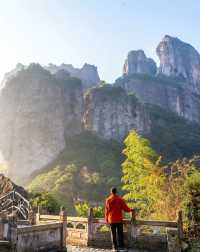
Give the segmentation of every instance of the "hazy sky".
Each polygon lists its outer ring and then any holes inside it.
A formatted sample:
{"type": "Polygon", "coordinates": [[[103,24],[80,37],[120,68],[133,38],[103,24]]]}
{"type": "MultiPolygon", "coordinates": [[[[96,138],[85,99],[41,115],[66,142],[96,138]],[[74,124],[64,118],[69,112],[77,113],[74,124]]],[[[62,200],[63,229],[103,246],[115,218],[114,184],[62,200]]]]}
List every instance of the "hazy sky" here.
{"type": "Polygon", "coordinates": [[[77,67],[81,67],[85,62],[94,64],[98,67],[101,79],[111,82],[121,75],[123,63],[128,51],[135,49],[143,49],[147,55],[157,60],[155,49],[162,37],[166,34],[178,37],[190,43],[200,51],[200,0],[86,0],[0,0],[0,78],[19,62],[26,64],[33,62],[38,62],[42,64],[55,63],[55,64],[70,63],[77,67]]]}

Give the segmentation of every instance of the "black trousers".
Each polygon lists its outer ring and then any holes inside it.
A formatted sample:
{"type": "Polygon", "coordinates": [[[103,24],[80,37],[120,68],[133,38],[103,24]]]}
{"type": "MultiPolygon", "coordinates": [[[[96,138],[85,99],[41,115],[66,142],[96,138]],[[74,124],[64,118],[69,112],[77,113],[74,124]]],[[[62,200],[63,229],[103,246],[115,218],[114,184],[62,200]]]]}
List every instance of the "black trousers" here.
{"type": "Polygon", "coordinates": [[[121,223],[112,223],[114,224],[110,224],[111,232],[112,244],[114,249],[123,248],[124,248],[124,244],[123,229],[123,224],[121,223]]]}

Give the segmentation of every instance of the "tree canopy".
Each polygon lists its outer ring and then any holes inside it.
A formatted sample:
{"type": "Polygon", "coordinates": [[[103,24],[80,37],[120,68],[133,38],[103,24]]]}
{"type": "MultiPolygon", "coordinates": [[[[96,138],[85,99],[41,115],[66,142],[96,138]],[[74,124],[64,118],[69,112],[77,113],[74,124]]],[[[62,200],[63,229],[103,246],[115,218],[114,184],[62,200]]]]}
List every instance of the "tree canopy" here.
{"type": "Polygon", "coordinates": [[[192,192],[200,193],[200,173],[196,166],[199,160],[198,156],[192,157],[194,158],[177,160],[164,165],[160,163],[160,158],[152,148],[149,141],[139,135],[134,131],[132,131],[125,140],[125,148],[123,152],[127,158],[122,165],[123,177],[122,175],[123,189],[125,192],[124,198],[129,201],[132,207],[138,207],[141,209],[140,216],[144,218],[154,218],[159,219],[174,220],[176,219],[178,210],[182,209],[189,205],[188,201],[191,197],[192,192]]]}
{"type": "Polygon", "coordinates": [[[141,208],[141,215],[144,216],[149,215],[155,208],[155,204],[157,200],[160,196],[161,191],[160,189],[163,184],[164,179],[160,168],[159,162],[159,158],[154,150],[152,149],[148,140],[140,136],[133,130],[124,141],[126,148],[122,151],[126,157],[126,159],[122,165],[122,170],[123,174],[122,178],[123,186],[123,190],[125,190],[125,199],[131,202],[130,204],[135,207],[141,208]]]}

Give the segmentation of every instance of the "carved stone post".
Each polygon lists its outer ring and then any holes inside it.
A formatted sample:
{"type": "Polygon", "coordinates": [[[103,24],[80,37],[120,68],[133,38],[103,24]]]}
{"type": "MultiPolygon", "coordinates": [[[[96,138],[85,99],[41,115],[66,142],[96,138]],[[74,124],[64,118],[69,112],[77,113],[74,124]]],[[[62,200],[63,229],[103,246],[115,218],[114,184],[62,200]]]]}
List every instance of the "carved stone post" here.
{"type": "Polygon", "coordinates": [[[33,211],[31,209],[28,214],[28,219],[30,224],[32,225],[36,224],[35,215],[33,211]]]}
{"type": "Polygon", "coordinates": [[[88,214],[88,240],[87,242],[88,246],[92,245],[94,230],[93,221],[94,215],[93,208],[90,208],[88,214]]]}
{"type": "Polygon", "coordinates": [[[129,243],[130,241],[130,246],[133,246],[135,242],[137,237],[137,233],[136,220],[136,215],[135,211],[132,211],[131,214],[131,225],[130,234],[129,238],[130,236],[130,240],[129,243]]]}
{"type": "Polygon", "coordinates": [[[36,225],[38,225],[40,224],[40,207],[38,205],[38,210],[36,214],[36,221],[35,219],[36,225]]]}
{"type": "Polygon", "coordinates": [[[167,240],[168,252],[181,252],[181,248],[178,236],[178,230],[170,228],[168,228],[166,229],[167,233],[167,240]]]}
{"type": "Polygon", "coordinates": [[[183,239],[184,235],[183,230],[183,222],[182,211],[179,211],[178,214],[178,218],[177,222],[178,226],[178,237],[180,246],[181,246],[183,239]]]}
{"type": "Polygon", "coordinates": [[[67,231],[67,212],[65,208],[63,206],[60,211],[60,221],[61,221],[63,225],[62,230],[62,248],[64,252],[66,249],[66,247],[67,243],[66,245],[67,231]]]}

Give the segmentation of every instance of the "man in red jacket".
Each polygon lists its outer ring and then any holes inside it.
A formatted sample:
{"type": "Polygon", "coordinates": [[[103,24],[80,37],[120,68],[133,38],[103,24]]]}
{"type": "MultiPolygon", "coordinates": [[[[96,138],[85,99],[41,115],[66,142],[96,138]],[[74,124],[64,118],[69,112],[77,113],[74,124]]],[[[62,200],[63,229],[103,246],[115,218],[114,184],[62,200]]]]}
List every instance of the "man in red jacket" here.
{"type": "Polygon", "coordinates": [[[105,208],[105,218],[107,223],[110,224],[112,239],[113,248],[115,251],[124,249],[123,230],[123,211],[128,212],[134,211],[132,210],[134,209],[130,209],[125,202],[121,197],[117,195],[117,189],[112,187],[111,191],[111,195],[106,199],[105,208]]]}

